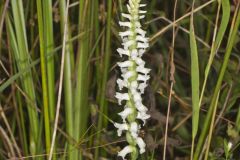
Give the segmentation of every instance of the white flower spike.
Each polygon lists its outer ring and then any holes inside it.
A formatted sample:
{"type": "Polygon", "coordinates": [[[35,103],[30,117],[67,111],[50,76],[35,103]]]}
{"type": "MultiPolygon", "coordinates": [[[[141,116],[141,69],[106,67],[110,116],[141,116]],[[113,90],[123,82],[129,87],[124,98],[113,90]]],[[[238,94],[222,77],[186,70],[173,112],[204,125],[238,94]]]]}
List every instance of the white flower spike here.
{"type": "Polygon", "coordinates": [[[124,89],[127,92],[123,93],[117,92],[115,97],[118,99],[118,105],[125,103],[125,109],[121,112],[117,114],[121,116],[124,124],[114,123],[114,125],[117,129],[118,136],[121,136],[123,132],[126,132],[126,138],[129,145],[123,148],[117,155],[124,159],[129,154],[136,159],[139,152],[141,154],[145,152],[146,145],[141,137],[138,136],[141,125],[145,125],[146,121],[151,116],[147,114],[148,109],[142,103],[142,95],[144,91],[147,86],[147,82],[150,78],[149,74],[151,69],[145,68],[145,62],[142,57],[149,45],[148,41],[149,39],[145,37],[146,33],[141,27],[140,19],[144,19],[145,15],[141,15],[147,13],[141,8],[146,6],[146,4],[140,4],[140,0],[128,0],[128,6],[127,4],[128,13],[121,13],[122,17],[127,21],[120,21],[119,25],[127,29],[118,33],[122,40],[122,48],[118,48],[117,51],[121,57],[126,56],[127,61],[119,62],[117,63],[122,73],[121,75],[122,79],[117,79],[117,83],[120,91],[124,89]]]}

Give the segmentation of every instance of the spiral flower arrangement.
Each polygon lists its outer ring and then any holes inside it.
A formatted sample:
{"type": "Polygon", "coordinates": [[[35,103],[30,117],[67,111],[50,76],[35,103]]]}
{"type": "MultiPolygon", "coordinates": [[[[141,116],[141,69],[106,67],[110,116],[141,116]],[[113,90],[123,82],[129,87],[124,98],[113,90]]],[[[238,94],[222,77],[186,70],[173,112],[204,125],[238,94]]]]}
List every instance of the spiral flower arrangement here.
{"type": "Polygon", "coordinates": [[[141,27],[140,19],[144,19],[146,11],[140,9],[146,6],[145,4],[140,4],[140,0],[129,0],[129,3],[127,5],[128,13],[122,13],[122,15],[127,21],[124,22],[120,21],[119,25],[127,30],[118,34],[121,36],[123,42],[122,44],[122,48],[117,49],[118,54],[119,52],[120,57],[127,56],[127,61],[119,62],[118,65],[122,71],[121,78],[117,79],[118,89],[124,93],[117,92],[115,97],[118,99],[118,104],[121,105],[124,100],[124,110],[118,114],[122,117],[123,123],[114,123],[114,125],[118,130],[118,136],[121,136],[123,132],[126,132],[126,138],[128,145],[123,148],[117,155],[125,159],[127,154],[131,154],[131,159],[133,160],[137,159],[139,153],[141,154],[145,152],[145,147],[146,145],[142,138],[138,136],[141,126],[145,125],[146,119],[150,118],[150,115],[147,114],[147,107],[142,104],[142,96],[147,85],[147,82],[150,78],[149,73],[150,69],[145,68],[145,62],[141,57],[149,46],[148,42],[148,38],[145,37],[146,32],[141,27]],[[142,125],[140,124],[142,120],[142,125]]]}

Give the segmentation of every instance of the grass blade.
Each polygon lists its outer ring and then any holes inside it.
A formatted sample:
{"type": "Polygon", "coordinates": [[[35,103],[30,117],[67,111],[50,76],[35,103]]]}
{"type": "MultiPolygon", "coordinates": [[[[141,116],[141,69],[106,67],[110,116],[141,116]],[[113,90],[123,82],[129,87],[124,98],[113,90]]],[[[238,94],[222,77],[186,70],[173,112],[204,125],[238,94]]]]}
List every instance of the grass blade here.
{"type": "MultiPolygon", "coordinates": [[[[66,44],[65,56],[64,75],[64,97],[66,116],[66,127],[67,133],[72,139],[73,137],[74,130],[73,111],[73,99],[72,94],[73,96],[72,79],[72,65],[71,56],[73,56],[73,54],[72,43],[67,43],[69,44],[66,44]]],[[[61,30],[62,36],[64,33],[64,26],[65,24],[63,23],[66,15],[66,5],[65,1],[60,1],[60,10],[61,26],[61,30]]],[[[72,144],[68,142],[68,149],[67,147],[68,158],[69,160],[73,160],[73,151],[72,153],[73,146],[72,144]]],[[[66,40],[67,42],[70,38],[71,39],[70,29],[68,29],[68,32],[66,36],[66,40]]],[[[67,27],[69,28],[68,25],[67,23],[67,27]]]]}
{"type": "MultiPolygon", "coordinates": [[[[194,141],[198,130],[199,116],[199,109],[200,111],[199,102],[199,71],[198,56],[198,52],[196,40],[194,29],[193,18],[193,14],[192,12],[190,23],[190,40],[191,58],[191,78],[192,96],[192,152],[193,154],[194,146],[194,141]]],[[[193,1],[193,5],[194,7],[194,3],[193,1]]]]}
{"type": "MultiPolygon", "coordinates": [[[[53,27],[52,8],[52,0],[43,0],[42,5],[43,14],[44,30],[43,34],[45,43],[44,44],[44,49],[45,53],[48,53],[52,51],[54,48],[54,42],[53,37],[54,39],[53,31],[53,27]]],[[[48,97],[49,109],[49,119],[51,124],[53,124],[54,120],[55,110],[55,75],[54,62],[54,58],[53,54],[51,55],[49,55],[47,54],[47,58],[46,62],[47,66],[47,79],[48,93],[49,99],[48,97]]],[[[50,126],[52,129],[54,128],[50,126]]]]}
{"type": "MultiPolygon", "coordinates": [[[[76,67],[76,86],[74,92],[74,124],[75,128],[74,137],[76,141],[79,141],[80,139],[83,135],[86,128],[87,120],[89,113],[88,101],[89,81],[89,68],[87,62],[88,62],[89,54],[89,42],[90,38],[89,36],[89,32],[87,32],[83,37],[83,39],[79,39],[78,44],[79,48],[78,49],[76,67]]],[[[87,17],[90,17],[90,0],[84,1],[85,0],[80,0],[79,3],[79,33],[87,31],[90,27],[89,20],[87,17]]],[[[79,154],[77,150],[75,150],[74,153],[74,159],[81,159],[81,155],[79,154]]]]}
{"type": "Polygon", "coordinates": [[[45,43],[46,41],[44,39],[44,28],[43,13],[42,9],[43,7],[42,2],[41,0],[37,0],[37,4],[38,22],[39,35],[40,43],[40,48],[41,66],[42,84],[43,103],[44,118],[45,134],[46,152],[48,155],[50,150],[51,136],[50,126],[49,113],[49,105],[47,81],[47,74],[46,63],[47,61],[45,53],[45,43]]]}

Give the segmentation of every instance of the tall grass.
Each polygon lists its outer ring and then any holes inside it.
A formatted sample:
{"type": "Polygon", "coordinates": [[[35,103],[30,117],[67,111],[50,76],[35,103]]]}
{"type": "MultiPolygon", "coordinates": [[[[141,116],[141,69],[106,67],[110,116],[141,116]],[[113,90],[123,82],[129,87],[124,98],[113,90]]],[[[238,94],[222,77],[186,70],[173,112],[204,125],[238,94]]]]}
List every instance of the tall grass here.
{"type": "MultiPolygon", "coordinates": [[[[114,97],[117,90],[116,80],[120,75],[120,70],[116,67],[116,63],[120,58],[116,51],[121,42],[118,32],[121,30],[117,22],[123,18],[119,13],[127,11],[126,0],[73,0],[69,1],[63,0],[58,1],[46,0],[1,0],[0,5],[0,159],[55,159],[82,160],[117,159],[117,153],[126,144],[125,139],[118,138],[117,134],[112,122],[119,121],[117,113],[121,110],[118,106],[114,97]]],[[[143,58],[146,62],[146,66],[152,69],[150,84],[144,95],[144,101],[152,118],[147,122],[146,127],[141,128],[141,135],[147,143],[147,151],[139,159],[187,159],[239,159],[240,119],[239,99],[240,94],[239,68],[240,64],[239,49],[239,30],[240,16],[239,1],[219,0],[201,1],[162,1],[154,0],[150,1],[142,0],[143,3],[147,3],[147,20],[142,22],[149,38],[150,46],[143,58]]]]}
{"type": "MultiPolygon", "coordinates": [[[[68,43],[66,46],[65,56],[64,75],[64,98],[66,122],[66,132],[70,138],[69,139],[67,152],[69,160],[73,159],[72,149],[74,149],[73,144],[74,144],[71,139],[71,137],[73,137],[74,130],[73,119],[73,90],[72,75],[73,69],[72,64],[74,63],[73,60],[73,56],[74,56],[72,43],[68,43]]],[[[61,32],[63,38],[64,30],[64,21],[66,13],[66,5],[65,1],[60,1],[59,8],[60,6],[61,25],[61,32]]],[[[69,41],[71,38],[71,32],[69,23],[68,22],[66,26],[68,27],[66,35],[66,41],[69,41]]]]}
{"type": "MultiPolygon", "coordinates": [[[[6,19],[7,25],[7,29],[11,50],[13,54],[14,62],[15,62],[17,66],[17,70],[20,72],[28,67],[29,64],[31,60],[29,53],[27,38],[26,31],[25,21],[24,19],[23,4],[21,0],[19,1],[11,1],[11,5],[12,9],[7,15],[6,19]],[[10,17],[12,11],[12,13],[13,19],[11,21],[10,17]]],[[[36,96],[34,84],[33,82],[34,80],[32,76],[32,72],[30,70],[30,72],[22,74],[21,77],[21,85],[23,89],[26,105],[28,112],[28,120],[30,124],[30,127],[28,135],[29,137],[29,150],[32,155],[39,153],[41,143],[42,142],[38,141],[40,135],[39,132],[40,129],[39,124],[38,114],[37,111],[38,107],[36,101],[36,96]]]]}
{"type": "Polygon", "coordinates": [[[37,1],[38,20],[39,35],[40,47],[41,66],[42,83],[43,103],[44,117],[45,135],[46,139],[45,137],[46,149],[47,153],[49,153],[50,147],[50,141],[51,143],[50,137],[51,133],[50,132],[49,107],[48,95],[47,78],[47,61],[48,63],[46,52],[46,47],[45,42],[48,43],[44,40],[46,40],[44,33],[46,33],[45,29],[44,28],[43,12],[42,9],[43,8],[42,3],[41,1],[37,1]]]}
{"type": "Polygon", "coordinates": [[[192,8],[192,12],[190,20],[190,42],[191,60],[191,79],[192,97],[192,141],[191,154],[191,158],[192,160],[194,149],[194,142],[197,134],[199,122],[199,114],[200,110],[199,101],[199,66],[198,49],[196,41],[194,25],[193,13],[195,0],[194,2],[193,0],[192,8]]]}

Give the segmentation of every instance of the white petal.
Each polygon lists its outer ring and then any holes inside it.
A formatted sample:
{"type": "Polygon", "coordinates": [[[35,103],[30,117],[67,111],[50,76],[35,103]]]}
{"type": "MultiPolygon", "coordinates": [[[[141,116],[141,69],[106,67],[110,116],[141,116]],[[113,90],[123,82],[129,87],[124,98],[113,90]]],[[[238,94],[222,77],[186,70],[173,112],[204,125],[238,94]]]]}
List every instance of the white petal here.
{"type": "Polygon", "coordinates": [[[146,121],[146,120],[150,118],[150,115],[146,114],[146,112],[138,112],[137,117],[137,119],[139,119],[143,121],[143,127],[145,125],[146,121]]]}
{"type": "Polygon", "coordinates": [[[123,43],[127,42],[128,41],[130,40],[126,37],[125,37],[123,38],[122,39],[123,43]]]}
{"type": "Polygon", "coordinates": [[[127,107],[124,109],[125,110],[119,113],[118,114],[122,117],[123,121],[123,122],[127,122],[126,121],[127,116],[133,113],[133,109],[128,107],[127,107]]]}
{"type": "Polygon", "coordinates": [[[229,142],[227,146],[228,150],[230,151],[233,145],[232,142],[229,142]]]}
{"type": "Polygon", "coordinates": [[[118,100],[118,104],[121,105],[121,102],[124,100],[129,100],[130,99],[128,93],[122,93],[116,92],[116,95],[115,96],[118,100]]]}
{"type": "Polygon", "coordinates": [[[120,68],[122,73],[122,75],[127,73],[128,72],[128,68],[120,68]]]}
{"type": "MultiPolygon", "coordinates": [[[[139,21],[135,21],[135,26],[136,28],[140,28],[141,27],[141,23],[139,21]]],[[[137,18],[137,17],[136,16],[136,18],[137,18]]]]}
{"type": "Polygon", "coordinates": [[[142,103],[138,102],[135,104],[135,105],[138,111],[141,112],[146,112],[148,110],[147,107],[145,107],[142,103]]]}
{"type": "Polygon", "coordinates": [[[135,41],[131,40],[128,41],[121,44],[124,46],[124,49],[128,49],[129,47],[135,43],[135,41]]]}
{"type": "Polygon", "coordinates": [[[139,41],[146,43],[148,42],[148,38],[138,35],[137,37],[136,35],[136,40],[139,41]]]}
{"type": "Polygon", "coordinates": [[[140,83],[138,89],[140,90],[141,94],[143,94],[145,89],[147,86],[148,85],[144,82],[142,83],[140,83]]]}
{"type": "Polygon", "coordinates": [[[123,131],[126,130],[128,130],[129,127],[128,126],[126,123],[121,124],[117,123],[114,123],[114,126],[119,129],[117,130],[118,136],[121,136],[123,131]]]}
{"type": "Polygon", "coordinates": [[[122,74],[122,77],[126,80],[127,80],[135,74],[135,72],[129,71],[128,71],[124,74],[122,74]]]}
{"type": "Polygon", "coordinates": [[[132,24],[129,22],[125,22],[119,21],[119,25],[122,26],[131,28],[132,24]]]}
{"type": "Polygon", "coordinates": [[[144,55],[145,49],[140,49],[139,52],[139,57],[142,57],[143,53],[144,55]]]}
{"type": "Polygon", "coordinates": [[[134,2],[133,4],[132,0],[129,0],[129,4],[133,9],[135,7],[134,2]]]}
{"type": "Polygon", "coordinates": [[[141,36],[145,36],[146,32],[147,31],[142,30],[141,28],[137,28],[136,30],[138,34],[143,35],[141,36]]]}
{"type": "Polygon", "coordinates": [[[138,92],[134,94],[133,97],[134,101],[137,102],[142,102],[142,98],[140,94],[138,92]]]}
{"type": "Polygon", "coordinates": [[[139,148],[140,148],[140,154],[144,153],[145,151],[146,144],[145,143],[141,137],[138,137],[136,140],[137,143],[139,148]]]}
{"type": "Polygon", "coordinates": [[[147,11],[139,10],[139,14],[143,14],[147,13],[147,11]]]}
{"type": "Polygon", "coordinates": [[[133,152],[133,147],[129,145],[130,146],[127,146],[124,148],[119,152],[118,151],[118,156],[122,157],[124,159],[122,160],[126,160],[125,157],[126,155],[132,152],[133,152]]]}
{"type": "Polygon", "coordinates": [[[149,44],[147,43],[142,43],[138,42],[137,47],[137,48],[141,49],[139,48],[145,49],[149,47],[149,44]]]}
{"type": "Polygon", "coordinates": [[[129,13],[133,12],[132,11],[131,8],[127,3],[127,8],[129,13]]]}
{"type": "Polygon", "coordinates": [[[132,50],[131,54],[131,58],[134,60],[136,60],[136,59],[138,55],[138,53],[136,49],[132,50]]]}
{"type": "Polygon", "coordinates": [[[131,87],[130,90],[132,95],[134,95],[138,93],[138,92],[136,88],[131,87]]]}
{"type": "Polygon", "coordinates": [[[135,61],[139,66],[144,65],[145,65],[145,63],[142,59],[138,57],[138,58],[135,59],[135,61]]]}
{"type": "Polygon", "coordinates": [[[133,32],[129,30],[124,32],[119,32],[119,35],[122,37],[128,36],[132,36],[133,34],[133,32]]]}
{"type": "Polygon", "coordinates": [[[141,73],[143,74],[147,74],[152,70],[144,67],[143,66],[142,64],[140,67],[139,65],[136,69],[136,71],[141,73]]]}
{"type": "Polygon", "coordinates": [[[139,127],[137,123],[136,122],[132,122],[130,125],[130,130],[132,137],[136,139],[138,136],[138,132],[140,128],[139,127]]]}
{"type": "Polygon", "coordinates": [[[129,67],[133,66],[133,62],[131,61],[126,61],[122,62],[119,62],[117,63],[119,67],[123,68],[128,67],[129,67]]]}
{"type": "Polygon", "coordinates": [[[127,50],[120,48],[118,48],[117,51],[119,54],[121,58],[123,56],[121,55],[125,55],[129,56],[130,54],[131,53],[127,50]]]}
{"type": "Polygon", "coordinates": [[[148,75],[144,75],[138,74],[137,80],[140,81],[144,81],[145,82],[150,79],[150,76],[148,75]]]}
{"type": "Polygon", "coordinates": [[[121,90],[122,90],[123,87],[127,87],[127,82],[120,79],[117,79],[117,83],[120,91],[121,90]]]}
{"type": "Polygon", "coordinates": [[[145,15],[141,15],[140,17],[139,15],[139,19],[141,19],[145,18],[145,15]]]}
{"type": "Polygon", "coordinates": [[[132,18],[130,14],[128,14],[122,13],[122,15],[123,17],[128,19],[131,20],[132,18]]]}
{"type": "Polygon", "coordinates": [[[147,5],[145,4],[140,4],[139,7],[145,7],[147,5]]]}

